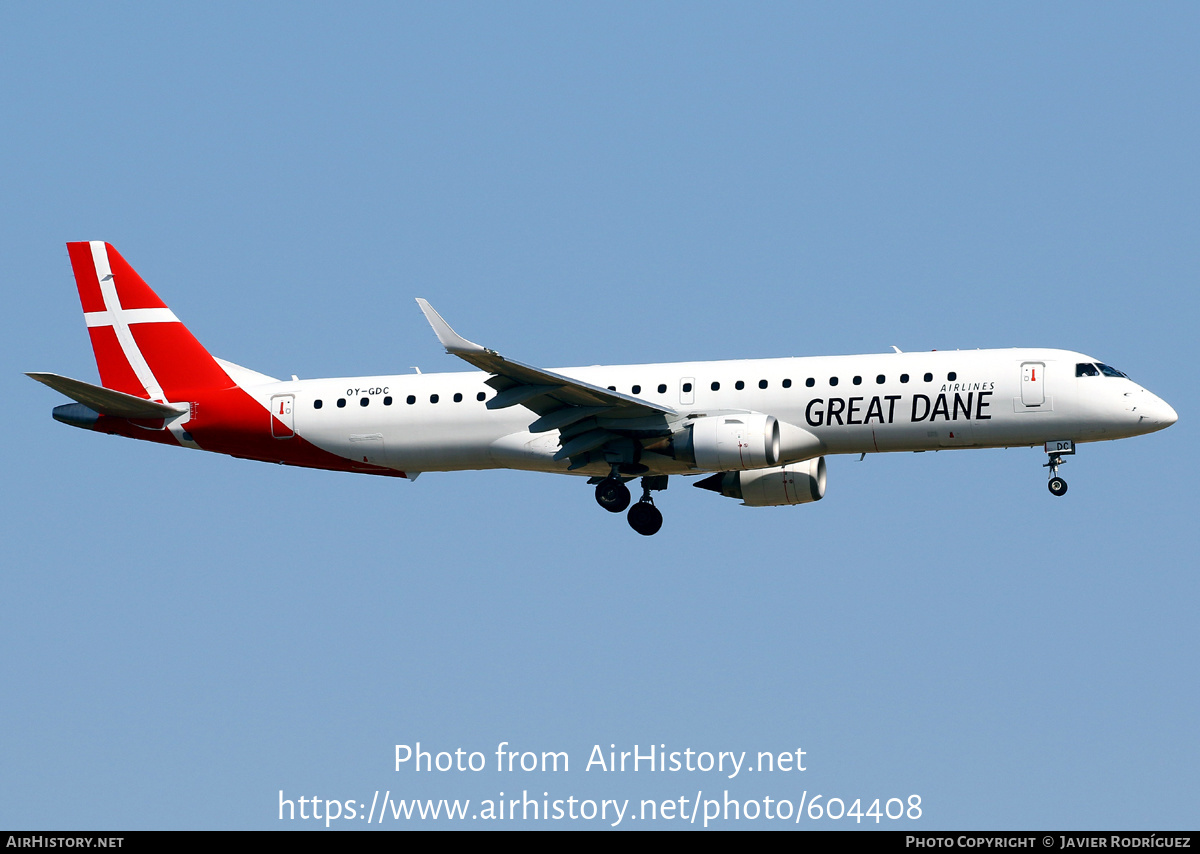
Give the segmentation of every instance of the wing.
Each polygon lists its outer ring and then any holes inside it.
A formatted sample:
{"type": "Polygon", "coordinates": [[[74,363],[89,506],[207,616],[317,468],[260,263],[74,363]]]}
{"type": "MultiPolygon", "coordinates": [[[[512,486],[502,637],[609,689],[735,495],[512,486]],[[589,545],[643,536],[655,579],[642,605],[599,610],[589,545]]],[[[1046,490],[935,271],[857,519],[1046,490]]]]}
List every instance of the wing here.
{"type": "Polygon", "coordinates": [[[601,460],[636,467],[637,452],[630,448],[637,440],[665,437],[671,434],[671,422],[677,419],[679,413],[668,407],[508,359],[457,334],[426,300],[418,298],[417,302],[446,351],[493,375],[486,383],[498,392],[486,405],[488,409],[502,409],[521,404],[537,416],[527,428],[534,433],[559,430],[561,449],[555,455],[556,461],[570,458],[572,470],[601,460]]]}

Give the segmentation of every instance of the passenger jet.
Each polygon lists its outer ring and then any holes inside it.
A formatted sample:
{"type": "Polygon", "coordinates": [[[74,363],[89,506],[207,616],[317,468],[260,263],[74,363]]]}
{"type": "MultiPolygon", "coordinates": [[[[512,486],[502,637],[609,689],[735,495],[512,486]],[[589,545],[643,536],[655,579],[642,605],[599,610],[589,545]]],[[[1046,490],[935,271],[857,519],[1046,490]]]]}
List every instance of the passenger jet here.
{"type": "Polygon", "coordinates": [[[54,419],[84,429],[273,463],[408,478],[423,472],[506,468],[586,476],[601,507],[616,514],[629,508],[628,522],[638,534],[654,535],[663,521],[650,493],[666,489],[670,476],[709,475],[693,484],[755,507],[804,504],[822,499],[826,485],[825,455],[1040,445],[1048,456],[1049,491],[1059,497],[1068,490],[1057,469],[1080,443],[1124,438],[1161,430],[1178,420],[1172,407],[1113,367],[1081,353],[1052,349],[1003,349],[792,358],[541,369],[515,361],[459,336],[425,299],[416,300],[444,349],[479,370],[464,372],[282,381],[212,356],[112,246],[97,241],[66,244],[101,380],[100,386],[48,372],[27,375],[76,401],[53,409],[54,419]],[[632,507],[628,482],[640,477],[641,497],[632,507]]]}

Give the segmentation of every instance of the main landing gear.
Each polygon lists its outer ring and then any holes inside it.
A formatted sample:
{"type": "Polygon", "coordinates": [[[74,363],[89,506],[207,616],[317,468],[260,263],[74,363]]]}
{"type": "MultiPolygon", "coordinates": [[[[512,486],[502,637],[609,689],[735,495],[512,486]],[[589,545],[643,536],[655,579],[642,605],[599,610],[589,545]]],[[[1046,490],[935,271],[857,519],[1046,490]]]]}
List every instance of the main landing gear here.
{"type": "Polygon", "coordinates": [[[619,477],[611,476],[597,483],[595,493],[597,503],[602,507],[610,512],[619,513],[627,508],[631,500],[631,495],[629,489],[619,477]]]}
{"type": "Polygon", "coordinates": [[[1048,490],[1055,496],[1062,496],[1066,494],[1068,487],[1067,482],[1062,478],[1058,476],[1058,467],[1064,463],[1063,456],[1075,454],[1074,441],[1055,441],[1045,443],[1045,450],[1049,457],[1049,461],[1042,466],[1049,468],[1048,490]]]}
{"type": "Polygon", "coordinates": [[[666,488],[667,476],[642,477],[643,496],[630,510],[627,519],[633,530],[642,535],[649,536],[658,532],[662,526],[663,520],[661,512],[656,508],[650,495],[652,489],[662,490],[666,488]],[[662,485],[653,485],[660,481],[662,485]]]}
{"type": "MultiPolygon", "coordinates": [[[[659,491],[667,489],[667,475],[642,477],[642,498],[628,510],[628,521],[633,530],[642,535],[649,536],[658,532],[662,526],[663,518],[661,512],[656,508],[650,495],[651,491],[659,491]]],[[[597,482],[595,492],[597,503],[606,510],[615,513],[621,512],[629,506],[631,499],[630,489],[615,471],[612,475],[597,482]]]]}

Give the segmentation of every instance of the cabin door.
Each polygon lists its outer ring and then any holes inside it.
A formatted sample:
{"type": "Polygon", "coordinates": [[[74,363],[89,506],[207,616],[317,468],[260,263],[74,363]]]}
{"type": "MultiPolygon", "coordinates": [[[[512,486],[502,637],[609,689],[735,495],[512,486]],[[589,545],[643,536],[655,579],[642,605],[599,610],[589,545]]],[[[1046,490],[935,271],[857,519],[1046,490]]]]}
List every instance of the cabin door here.
{"type": "Polygon", "coordinates": [[[271,410],[272,414],[271,425],[273,438],[286,439],[294,436],[294,395],[278,395],[271,398],[271,410]]]}
{"type": "Polygon", "coordinates": [[[1044,376],[1045,364],[1040,362],[1027,362],[1022,364],[1021,399],[1023,404],[1028,407],[1039,407],[1045,403],[1045,381],[1044,376]]]}

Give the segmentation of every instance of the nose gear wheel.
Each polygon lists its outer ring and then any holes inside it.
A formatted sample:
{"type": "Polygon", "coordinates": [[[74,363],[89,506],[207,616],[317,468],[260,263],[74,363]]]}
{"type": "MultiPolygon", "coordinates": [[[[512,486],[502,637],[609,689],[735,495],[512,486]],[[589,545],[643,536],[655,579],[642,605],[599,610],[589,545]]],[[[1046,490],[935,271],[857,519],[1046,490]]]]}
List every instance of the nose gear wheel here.
{"type": "Polygon", "coordinates": [[[1068,488],[1066,480],[1057,475],[1058,467],[1064,463],[1061,455],[1057,454],[1050,454],[1050,460],[1042,466],[1049,468],[1049,475],[1048,488],[1052,495],[1060,497],[1066,494],[1068,488]]]}

